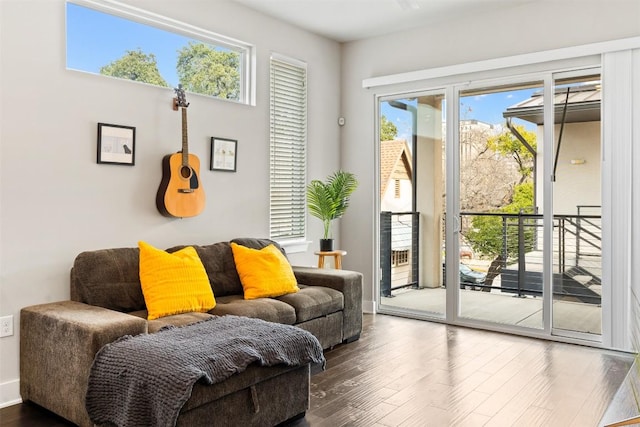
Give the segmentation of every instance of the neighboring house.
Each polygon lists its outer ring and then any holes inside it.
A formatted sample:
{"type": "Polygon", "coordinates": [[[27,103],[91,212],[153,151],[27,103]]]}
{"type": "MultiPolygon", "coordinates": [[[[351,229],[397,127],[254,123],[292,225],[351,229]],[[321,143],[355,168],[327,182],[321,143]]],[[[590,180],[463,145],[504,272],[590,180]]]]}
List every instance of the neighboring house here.
{"type": "MultiPolygon", "coordinates": [[[[555,167],[551,174],[555,177],[553,185],[553,213],[556,218],[553,235],[554,263],[558,272],[574,277],[597,294],[601,294],[602,256],[601,193],[601,107],[602,93],[600,83],[586,82],[557,88],[554,95],[555,122],[554,127],[555,167]]],[[[507,121],[516,118],[536,124],[538,145],[536,156],[538,165],[543,163],[542,142],[544,138],[543,113],[544,103],[542,93],[536,92],[528,99],[510,107],[503,114],[507,121]]],[[[543,167],[538,167],[535,178],[536,203],[538,212],[543,212],[543,167]]],[[[542,236],[539,236],[539,248],[543,245],[542,236]]]]}
{"type": "Polygon", "coordinates": [[[412,166],[412,156],[406,140],[381,141],[380,156],[380,171],[381,211],[394,213],[391,218],[391,288],[398,287],[411,282],[411,266],[412,228],[410,215],[395,215],[404,212],[408,213],[413,211],[412,166]]]}
{"type": "MultiPolygon", "coordinates": [[[[552,173],[555,175],[553,204],[554,214],[573,215],[578,214],[578,206],[601,206],[601,102],[602,96],[600,84],[573,85],[568,95],[565,87],[556,90],[554,102],[555,108],[555,121],[554,144],[557,148],[556,170],[552,173]],[[564,115],[564,127],[561,129],[564,115]],[[557,141],[562,133],[559,145],[557,141]]],[[[533,94],[530,98],[508,108],[503,114],[506,119],[518,118],[537,125],[537,136],[538,144],[537,163],[541,165],[543,156],[541,148],[544,130],[543,121],[543,95],[539,92],[533,94]]],[[[539,211],[541,211],[542,187],[537,185],[537,198],[539,211]]],[[[536,182],[542,182],[543,167],[537,169],[536,182]]],[[[591,210],[589,214],[595,213],[591,210]]]]}

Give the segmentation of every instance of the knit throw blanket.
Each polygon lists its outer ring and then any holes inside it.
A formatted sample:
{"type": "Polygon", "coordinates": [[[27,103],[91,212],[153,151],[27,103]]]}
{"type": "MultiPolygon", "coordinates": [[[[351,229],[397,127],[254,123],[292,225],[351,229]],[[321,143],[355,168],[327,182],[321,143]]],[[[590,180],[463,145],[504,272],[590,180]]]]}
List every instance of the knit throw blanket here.
{"type": "Polygon", "coordinates": [[[221,382],[233,375],[244,371],[252,362],[262,366],[284,365],[289,366],[303,366],[309,363],[326,364],[319,341],[312,334],[297,327],[267,322],[262,320],[228,315],[216,317],[184,327],[167,327],[154,334],[123,337],[103,347],[96,355],[91,369],[86,397],[86,408],[91,419],[96,425],[139,426],[175,426],[181,409],[191,395],[193,387],[197,381],[210,385],[221,382]]]}

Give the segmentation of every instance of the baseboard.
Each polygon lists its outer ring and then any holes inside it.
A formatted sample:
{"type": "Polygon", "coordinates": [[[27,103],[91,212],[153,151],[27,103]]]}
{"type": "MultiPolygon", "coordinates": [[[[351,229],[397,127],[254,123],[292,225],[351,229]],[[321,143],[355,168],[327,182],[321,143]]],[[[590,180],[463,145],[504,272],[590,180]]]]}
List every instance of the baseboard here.
{"type": "Polygon", "coordinates": [[[22,401],[20,394],[20,382],[17,378],[16,380],[0,383],[0,408],[3,408],[21,403],[22,401]]]}
{"type": "Polygon", "coordinates": [[[364,300],[363,302],[362,309],[364,313],[371,314],[375,314],[376,312],[376,308],[375,301],[370,301],[364,300]]]}

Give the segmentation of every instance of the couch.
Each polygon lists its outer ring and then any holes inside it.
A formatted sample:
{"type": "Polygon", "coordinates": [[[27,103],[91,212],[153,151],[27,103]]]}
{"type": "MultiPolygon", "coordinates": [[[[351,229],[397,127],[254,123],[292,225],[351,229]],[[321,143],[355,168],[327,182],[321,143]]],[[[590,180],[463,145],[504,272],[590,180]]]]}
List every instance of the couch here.
{"type": "MultiPolygon", "coordinates": [[[[311,267],[291,267],[299,288],[298,292],[272,298],[244,299],[242,283],[236,269],[231,242],[254,249],[261,249],[271,244],[282,250],[275,242],[265,239],[244,238],[207,245],[193,245],[206,271],[217,305],[208,312],[188,312],[147,320],[147,310],[140,282],[138,248],[105,249],[83,252],[76,257],[70,273],[70,300],[37,305],[22,309],[20,328],[20,389],[23,400],[36,403],[81,426],[92,426],[84,405],[88,377],[94,357],[99,349],[123,336],[153,333],[168,325],[182,326],[201,321],[215,315],[237,315],[297,326],[312,333],[325,349],[358,339],[362,328],[362,274],[353,271],[316,269],[311,267]]],[[[253,366],[221,383],[210,386],[196,384],[191,397],[181,410],[178,425],[196,426],[229,425],[264,426],[303,416],[309,404],[309,377],[312,366],[300,367],[267,367],[253,366]]],[[[185,247],[178,246],[167,249],[170,254],[185,247]]]]}

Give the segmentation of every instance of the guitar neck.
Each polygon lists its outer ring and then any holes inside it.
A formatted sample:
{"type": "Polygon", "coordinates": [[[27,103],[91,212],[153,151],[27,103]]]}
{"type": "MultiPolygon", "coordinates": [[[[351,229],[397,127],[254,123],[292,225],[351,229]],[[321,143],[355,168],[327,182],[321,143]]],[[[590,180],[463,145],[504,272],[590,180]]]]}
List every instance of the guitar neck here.
{"type": "Polygon", "coordinates": [[[189,156],[188,150],[187,119],[187,112],[185,107],[181,107],[182,117],[182,162],[183,166],[188,165],[188,154],[189,156]]]}

